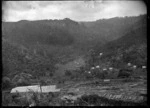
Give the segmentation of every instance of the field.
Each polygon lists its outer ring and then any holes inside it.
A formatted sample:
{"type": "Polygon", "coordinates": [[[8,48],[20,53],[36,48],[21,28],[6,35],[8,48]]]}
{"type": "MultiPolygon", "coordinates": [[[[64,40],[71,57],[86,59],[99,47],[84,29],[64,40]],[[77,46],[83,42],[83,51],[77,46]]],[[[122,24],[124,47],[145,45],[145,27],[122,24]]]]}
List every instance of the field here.
{"type": "Polygon", "coordinates": [[[20,106],[27,106],[33,104],[33,105],[44,106],[71,106],[138,106],[136,105],[146,106],[147,104],[147,83],[146,78],[136,78],[128,79],[130,78],[126,78],[124,79],[110,79],[110,81],[106,82],[103,80],[82,81],[76,81],[68,83],[64,83],[63,85],[59,85],[59,88],[62,90],[58,93],[54,93],[42,94],[32,92],[30,96],[29,93],[25,99],[22,94],[16,94],[4,93],[3,100],[4,107],[5,106],[11,106],[15,105],[20,106]],[[9,98],[7,98],[7,104],[5,98],[6,97],[8,97],[9,95],[9,98]]]}

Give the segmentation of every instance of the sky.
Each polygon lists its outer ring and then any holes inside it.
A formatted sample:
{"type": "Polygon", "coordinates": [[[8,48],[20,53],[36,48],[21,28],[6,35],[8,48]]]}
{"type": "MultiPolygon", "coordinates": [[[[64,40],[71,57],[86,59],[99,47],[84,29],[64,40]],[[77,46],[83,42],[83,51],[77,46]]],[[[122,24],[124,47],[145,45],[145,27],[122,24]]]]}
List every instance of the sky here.
{"type": "Polygon", "coordinates": [[[143,1],[139,1],[115,0],[87,0],[85,1],[7,1],[3,2],[2,7],[2,20],[8,22],[14,22],[22,20],[35,20],[54,19],[60,19],[69,18],[75,21],[94,21],[100,19],[106,19],[116,17],[133,16],[137,16],[141,14],[145,14],[147,13],[147,9],[146,5],[143,1]]]}

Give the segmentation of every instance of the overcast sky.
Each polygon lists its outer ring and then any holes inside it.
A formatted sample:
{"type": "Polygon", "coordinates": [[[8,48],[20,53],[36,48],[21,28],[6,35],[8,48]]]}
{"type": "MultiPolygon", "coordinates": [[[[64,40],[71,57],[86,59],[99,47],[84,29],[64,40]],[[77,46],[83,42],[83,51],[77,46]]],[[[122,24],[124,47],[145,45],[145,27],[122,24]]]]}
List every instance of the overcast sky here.
{"type": "Polygon", "coordinates": [[[94,1],[9,1],[3,2],[2,8],[3,12],[3,21],[10,21],[29,20],[33,20],[52,19],[58,19],[69,18],[76,21],[93,21],[104,18],[120,17],[127,16],[136,16],[138,15],[147,13],[147,9],[146,4],[142,1],[135,1],[115,0],[117,1],[113,0],[96,0],[94,1]]]}

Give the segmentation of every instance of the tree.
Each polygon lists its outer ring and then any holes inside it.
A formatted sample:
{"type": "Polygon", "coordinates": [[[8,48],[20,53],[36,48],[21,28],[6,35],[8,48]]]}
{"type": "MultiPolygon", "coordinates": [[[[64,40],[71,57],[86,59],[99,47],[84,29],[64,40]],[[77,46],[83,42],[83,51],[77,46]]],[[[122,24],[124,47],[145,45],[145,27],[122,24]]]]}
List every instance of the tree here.
{"type": "Polygon", "coordinates": [[[68,70],[66,70],[65,75],[67,76],[71,76],[73,74],[68,70]]]}
{"type": "Polygon", "coordinates": [[[122,78],[126,78],[132,75],[133,72],[131,71],[133,70],[123,69],[119,71],[118,77],[122,78]]]}
{"type": "Polygon", "coordinates": [[[11,82],[9,78],[7,77],[3,77],[2,82],[2,89],[6,89],[10,87],[11,86],[11,82]]]}
{"type": "Polygon", "coordinates": [[[23,79],[20,78],[17,82],[17,86],[28,86],[29,84],[30,83],[26,80],[22,78],[23,79]]]}

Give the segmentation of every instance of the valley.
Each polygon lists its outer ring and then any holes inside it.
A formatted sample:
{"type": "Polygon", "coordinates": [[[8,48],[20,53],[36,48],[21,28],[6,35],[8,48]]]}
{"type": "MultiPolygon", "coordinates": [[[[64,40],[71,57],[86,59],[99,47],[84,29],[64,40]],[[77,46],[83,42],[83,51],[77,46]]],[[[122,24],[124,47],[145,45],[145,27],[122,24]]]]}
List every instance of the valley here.
{"type": "Polygon", "coordinates": [[[30,21],[24,20],[16,22],[2,22],[2,66],[3,64],[2,83],[3,98],[2,102],[4,106],[17,106],[21,105],[28,106],[33,102],[35,106],[41,105],[56,106],[116,106],[114,105],[120,106],[131,105],[135,106],[140,105],[146,105],[147,85],[147,25],[146,14],[133,17],[118,17],[107,19],[102,19],[91,22],[77,22],[67,18],[60,20],[44,20],[30,21]],[[36,85],[56,85],[60,89],[60,93],[38,94],[33,95],[37,98],[29,97],[30,101],[21,97],[21,94],[12,95],[8,92],[13,88],[19,86],[23,86],[36,85]],[[12,98],[16,96],[16,100],[12,98]],[[38,98],[39,94],[41,98],[38,98]]]}

